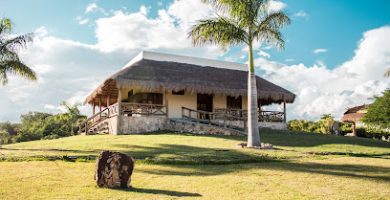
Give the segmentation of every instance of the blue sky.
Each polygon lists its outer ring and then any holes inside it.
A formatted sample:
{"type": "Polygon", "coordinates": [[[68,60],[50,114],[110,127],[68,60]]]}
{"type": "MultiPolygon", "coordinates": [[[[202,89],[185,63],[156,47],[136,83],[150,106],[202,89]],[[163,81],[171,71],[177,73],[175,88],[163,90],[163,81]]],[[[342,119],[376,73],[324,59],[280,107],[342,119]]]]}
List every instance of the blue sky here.
{"type": "MultiPolygon", "coordinates": [[[[332,68],[340,64],[353,56],[353,52],[364,31],[379,27],[390,23],[390,1],[386,0],[377,0],[373,1],[363,0],[328,0],[324,1],[302,0],[295,1],[289,0],[283,1],[288,5],[285,10],[289,14],[292,19],[292,24],[282,30],[287,42],[286,47],[284,51],[278,51],[274,49],[269,52],[275,60],[292,62],[297,61],[310,65],[318,61],[326,63],[328,67],[332,68]],[[313,53],[313,49],[326,49],[327,52],[317,54],[313,53]],[[305,16],[296,16],[300,12],[305,16]]],[[[94,34],[94,25],[86,26],[80,26],[76,20],[77,16],[88,17],[84,14],[87,4],[95,3],[108,12],[122,9],[128,12],[135,12],[143,5],[149,8],[149,16],[156,17],[158,10],[167,7],[173,1],[139,0],[122,0],[110,1],[106,0],[94,1],[81,1],[77,0],[61,1],[44,0],[26,1],[21,6],[21,1],[17,0],[1,0],[0,12],[2,16],[6,16],[10,18],[15,22],[15,32],[30,32],[41,26],[45,26],[51,30],[53,35],[61,38],[70,39],[92,44],[96,42],[96,38],[94,34]]],[[[101,17],[103,13],[91,13],[88,18],[95,19],[101,17]]]]}
{"type": "MultiPolygon", "coordinates": [[[[63,1],[43,0],[26,1],[16,0],[0,0],[0,16],[10,18],[14,24],[14,34],[21,33],[35,32],[34,41],[27,50],[20,52],[24,61],[38,71],[39,79],[38,83],[30,83],[13,76],[8,85],[0,88],[0,105],[7,105],[1,108],[0,120],[17,120],[20,114],[33,110],[52,112],[62,111],[58,105],[63,99],[71,102],[80,101],[100,82],[111,73],[119,69],[140,50],[150,50],[240,62],[246,62],[246,52],[240,47],[235,47],[226,52],[211,46],[193,48],[186,36],[188,29],[196,20],[211,16],[213,12],[211,8],[203,4],[198,0],[161,1],[149,0],[145,1],[137,0],[94,0],[90,1],[72,0],[63,1]]],[[[317,119],[321,114],[330,113],[339,118],[346,107],[371,102],[370,98],[389,87],[389,81],[381,75],[390,65],[390,11],[390,0],[325,0],[272,0],[272,9],[285,11],[292,18],[292,24],[282,29],[286,41],[285,50],[280,51],[261,44],[256,50],[256,59],[257,73],[265,78],[290,90],[297,94],[297,101],[288,107],[290,118],[317,119]]],[[[85,112],[91,109],[84,107],[85,112]]]]}

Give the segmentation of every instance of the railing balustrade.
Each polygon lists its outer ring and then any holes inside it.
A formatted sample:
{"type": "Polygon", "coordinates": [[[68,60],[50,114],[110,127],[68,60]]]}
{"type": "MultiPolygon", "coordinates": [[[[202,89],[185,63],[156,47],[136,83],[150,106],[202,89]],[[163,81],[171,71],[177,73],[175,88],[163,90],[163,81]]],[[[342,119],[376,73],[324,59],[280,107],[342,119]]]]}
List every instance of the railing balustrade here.
{"type": "Polygon", "coordinates": [[[167,115],[167,109],[166,105],[156,104],[151,104],[131,103],[121,103],[121,110],[123,114],[125,114],[129,116],[148,115],[167,115]]]}
{"type": "MultiPolygon", "coordinates": [[[[130,103],[122,102],[120,112],[121,110],[121,114],[129,116],[153,115],[167,115],[167,109],[166,105],[152,104],[130,103]]],[[[101,111],[95,114],[88,118],[82,123],[80,125],[80,132],[88,132],[88,130],[92,128],[104,120],[118,115],[119,113],[119,108],[118,103],[115,103],[105,108],[101,111]]]]}
{"type": "Polygon", "coordinates": [[[232,128],[241,130],[245,130],[246,128],[246,120],[242,117],[235,116],[227,113],[217,112],[212,112],[197,110],[192,109],[184,107],[182,107],[182,118],[185,119],[189,119],[195,121],[199,123],[204,123],[212,125],[216,125],[216,126],[232,128]]]}
{"type": "MultiPolygon", "coordinates": [[[[261,122],[284,122],[285,114],[284,112],[276,111],[262,111],[258,110],[258,121],[261,122]]],[[[215,111],[215,112],[220,113],[224,113],[238,117],[242,117],[246,119],[247,117],[247,110],[235,109],[216,108],[215,111]]]]}

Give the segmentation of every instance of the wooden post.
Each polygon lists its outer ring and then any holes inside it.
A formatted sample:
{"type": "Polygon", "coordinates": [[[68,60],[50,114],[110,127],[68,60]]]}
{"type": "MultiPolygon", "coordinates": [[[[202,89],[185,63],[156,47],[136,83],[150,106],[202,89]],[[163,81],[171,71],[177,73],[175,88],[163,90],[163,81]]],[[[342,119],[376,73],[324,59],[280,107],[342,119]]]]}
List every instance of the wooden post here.
{"type": "Polygon", "coordinates": [[[118,89],[118,97],[117,101],[118,107],[117,124],[117,129],[116,133],[117,135],[121,134],[120,128],[121,128],[122,112],[122,105],[121,100],[122,102],[122,97],[121,92],[119,87],[118,89]]]}
{"type": "Polygon", "coordinates": [[[356,123],[354,122],[352,122],[352,134],[353,136],[357,136],[356,127],[356,123]]]}
{"type": "Polygon", "coordinates": [[[99,112],[103,111],[102,110],[102,104],[101,95],[99,98],[99,112]]]}
{"type": "Polygon", "coordinates": [[[110,105],[110,96],[108,95],[106,99],[106,109],[107,107],[108,116],[106,117],[110,117],[110,110],[108,109],[110,105]]]}
{"type": "Polygon", "coordinates": [[[96,112],[95,109],[95,103],[93,103],[93,114],[94,116],[96,112]]]}
{"type": "Polygon", "coordinates": [[[226,127],[226,114],[226,113],[222,115],[224,115],[223,120],[223,125],[225,129],[226,127]]]}
{"type": "Polygon", "coordinates": [[[88,121],[86,121],[85,124],[85,135],[88,135],[88,121]]]}
{"type": "Polygon", "coordinates": [[[166,112],[166,116],[168,119],[169,115],[169,111],[168,102],[168,97],[167,96],[168,92],[166,90],[164,94],[165,99],[165,103],[164,101],[166,112]]]}
{"type": "Polygon", "coordinates": [[[284,101],[283,104],[283,109],[284,117],[283,122],[286,123],[286,101],[284,101]]]}

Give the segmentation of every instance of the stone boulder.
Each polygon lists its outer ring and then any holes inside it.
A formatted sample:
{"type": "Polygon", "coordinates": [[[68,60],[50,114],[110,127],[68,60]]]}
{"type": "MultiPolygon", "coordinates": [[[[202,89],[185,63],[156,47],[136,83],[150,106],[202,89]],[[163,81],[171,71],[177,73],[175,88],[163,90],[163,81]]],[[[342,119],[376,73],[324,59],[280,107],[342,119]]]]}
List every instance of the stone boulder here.
{"type": "Polygon", "coordinates": [[[131,177],[134,167],[134,159],[131,157],[123,153],[107,151],[103,151],[100,155],[96,162],[96,167],[95,178],[96,182],[99,187],[112,188],[126,188],[130,185],[131,177]]]}

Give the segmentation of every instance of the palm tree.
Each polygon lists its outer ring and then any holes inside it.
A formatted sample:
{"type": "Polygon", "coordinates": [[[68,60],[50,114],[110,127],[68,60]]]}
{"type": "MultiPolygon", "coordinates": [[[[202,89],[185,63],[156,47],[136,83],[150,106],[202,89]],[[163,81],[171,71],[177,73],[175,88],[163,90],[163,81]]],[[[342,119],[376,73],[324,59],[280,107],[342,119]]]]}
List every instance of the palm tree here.
{"type": "Polygon", "coordinates": [[[15,52],[20,48],[24,48],[31,39],[29,34],[13,37],[9,37],[12,29],[12,24],[10,20],[6,18],[2,18],[4,19],[0,19],[0,84],[5,85],[8,81],[7,73],[12,73],[31,80],[36,80],[37,78],[35,72],[27,66],[20,60],[18,54],[15,52]]]}
{"type": "Polygon", "coordinates": [[[81,113],[79,109],[80,103],[76,103],[72,105],[69,104],[65,101],[63,101],[60,105],[66,109],[66,113],[64,113],[57,115],[60,120],[68,121],[70,123],[71,131],[72,136],[75,132],[74,131],[75,125],[79,124],[83,121],[84,121],[86,117],[83,115],[81,113]]]}
{"type": "Polygon", "coordinates": [[[221,12],[220,16],[214,18],[201,20],[195,25],[194,25],[189,33],[189,37],[191,37],[194,45],[202,45],[208,43],[219,45],[225,48],[231,45],[240,45],[245,44],[248,48],[248,136],[247,147],[258,147],[261,145],[258,126],[257,99],[256,77],[254,69],[253,46],[255,41],[276,45],[279,49],[284,49],[284,42],[280,30],[283,26],[290,23],[289,17],[284,13],[280,11],[270,13],[268,10],[269,0],[201,0],[206,3],[209,3],[215,7],[217,11],[221,12]]]}

